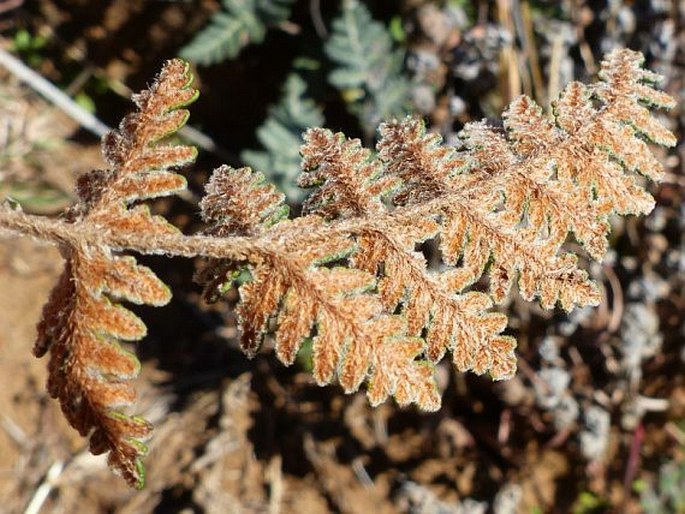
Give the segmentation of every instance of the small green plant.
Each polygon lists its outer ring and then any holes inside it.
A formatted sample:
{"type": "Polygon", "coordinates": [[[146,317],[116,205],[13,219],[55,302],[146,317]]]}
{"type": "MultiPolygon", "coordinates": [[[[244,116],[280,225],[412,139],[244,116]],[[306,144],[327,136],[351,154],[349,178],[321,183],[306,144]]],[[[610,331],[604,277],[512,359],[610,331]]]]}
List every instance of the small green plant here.
{"type": "Polygon", "coordinates": [[[44,36],[40,34],[33,34],[27,30],[22,28],[15,33],[12,39],[12,49],[23,57],[24,60],[32,67],[38,67],[44,61],[44,52],[48,43],[48,39],[44,36]]]}
{"type": "Polygon", "coordinates": [[[608,501],[591,492],[583,491],[579,495],[573,507],[573,514],[604,514],[610,506],[608,501]]]}

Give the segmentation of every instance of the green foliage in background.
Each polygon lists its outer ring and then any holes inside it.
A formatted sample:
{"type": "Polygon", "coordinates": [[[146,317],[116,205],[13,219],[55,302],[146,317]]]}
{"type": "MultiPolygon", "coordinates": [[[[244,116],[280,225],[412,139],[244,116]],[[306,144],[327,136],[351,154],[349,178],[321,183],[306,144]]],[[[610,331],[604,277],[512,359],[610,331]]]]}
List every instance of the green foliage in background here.
{"type": "Polygon", "coordinates": [[[340,91],[351,113],[358,117],[366,135],[370,137],[381,120],[402,116],[408,112],[410,81],[402,74],[404,57],[404,51],[395,47],[389,31],[383,24],[373,19],[367,7],[356,0],[343,0],[341,13],[333,22],[331,36],[325,46],[325,51],[335,67],[329,75],[329,82],[340,91]]]}
{"type": "Polygon", "coordinates": [[[33,34],[27,30],[22,28],[15,33],[11,41],[11,50],[19,54],[28,65],[34,68],[40,66],[44,59],[44,53],[49,40],[44,35],[38,34],[33,34]]]}
{"type": "Polygon", "coordinates": [[[264,39],[268,30],[289,18],[292,5],[295,0],[222,0],[222,9],[213,15],[208,26],[198,33],[180,52],[180,56],[188,60],[201,65],[212,65],[228,59],[236,58],[243,48],[252,43],[261,43],[264,39]]]}
{"type": "Polygon", "coordinates": [[[306,96],[307,84],[299,73],[291,73],[286,80],[280,101],[270,108],[268,118],[257,130],[257,138],[265,150],[246,150],[241,153],[242,160],[256,170],[268,170],[270,181],[274,183],[284,192],[291,203],[300,203],[306,193],[296,186],[296,179],[300,172],[300,161],[299,148],[302,143],[302,133],[306,128],[323,124],[324,118],[321,110],[314,101],[306,96]]]}
{"type": "Polygon", "coordinates": [[[589,491],[584,491],[580,493],[573,506],[572,514],[601,514],[606,512],[609,507],[609,504],[607,500],[589,491]]]}
{"type": "MultiPolygon", "coordinates": [[[[356,117],[367,140],[372,140],[377,126],[382,120],[407,114],[409,110],[410,82],[403,73],[404,51],[398,44],[406,39],[400,17],[395,17],[389,28],[374,19],[365,4],[356,0],[341,0],[339,11],[330,24],[330,35],[325,42],[320,39],[324,53],[313,52],[329,70],[328,83],[338,90],[350,113],[356,117]]],[[[312,89],[311,75],[300,74],[296,59],[286,81],[280,102],[270,110],[269,117],[258,130],[257,137],[264,150],[244,150],[240,156],[248,164],[257,170],[274,170],[269,178],[285,191],[291,203],[302,201],[303,193],[293,184],[299,172],[299,159],[298,148],[301,142],[301,132],[308,127],[325,125],[322,112],[313,99],[307,97],[307,91],[312,89]]],[[[295,0],[222,0],[222,8],[180,53],[181,57],[201,65],[209,65],[237,57],[242,49],[249,44],[263,42],[268,29],[288,20],[295,0]]],[[[314,36],[312,27],[305,24],[300,38],[303,43],[314,36]]]]}
{"type": "Polygon", "coordinates": [[[672,461],[661,466],[659,473],[658,481],[655,485],[642,480],[638,481],[634,484],[634,488],[640,495],[641,505],[645,513],[656,514],[685,514],[685,460],[679,463],[672,461]]]}

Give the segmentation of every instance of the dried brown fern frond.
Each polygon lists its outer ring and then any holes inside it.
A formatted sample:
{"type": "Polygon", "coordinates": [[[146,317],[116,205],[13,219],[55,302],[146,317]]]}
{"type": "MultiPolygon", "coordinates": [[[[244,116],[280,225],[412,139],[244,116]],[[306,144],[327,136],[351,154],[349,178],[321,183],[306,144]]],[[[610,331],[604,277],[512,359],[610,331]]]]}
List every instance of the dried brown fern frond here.
{"type": "Polygon", "coordinates": [[[312,341],[314,379],[321,385],[337,379],[348,393],[366,383],[369,400],[376,405],[392,395],[401,404],[415,403],[425,410],[436,410],[441,403],[434,376],[434,365],[450,351],[456,368],[507,379],[516,371],[515,341],[504,333],[507,317],[490,309],[506,297],[515,281],[524,300],[537,300],[544,308],[597,304],[600,294],[575,256],[562,247],[571,236],[584,245],[590,257],[600,260],[606,251],[610,214],[649,213],[654,201],[637,180],[636,173],[658,181],[662,170],[642,138],[667,146],[675,143],[673,136],[649,115],[648,107],[670,107],[673,100],[650,86],[658,77],[641,68],[641,55],[624,49],[608,55],[596,85],[569,84],[547,115],[529,98],[519,97],[506,111],[504,132],[478,122],[465,127],[463,150],[445,147],[414,118],[382,124],[376,157],[356,141],[323,129],[311,129],[304,135],[302,186],[315,188],[305,204],[303,216],[290,220],[281,194],[249,168],[221,167],[214,172],[201,205],[202,217],[209,226],[203,235],[185,236],[138,201],[176,192],[186,183],[170,169],[193,160],[194,148],[157,144],[186,121],[187,112],[180,108],[195,99],[184,62],[169,61],[151,89],[134,97],[139,109],[102,143],[111,170],[90,172],[79,183],[79,202],[62,221],[31,216],[6,207],[0,210],[0,227],[58,243],[67,265],[45,308],[34,352],[40,356],[50,351],[48,390],[59,400],[68,419],[84,436],[90,434],[93,453],[109,452],[109,462],[131,485],[142,486],[141,442],[151,429],[148,423],[123,411],[135,398],[128,381],[138,373],[138,361],[119,346],[118,340],[137,340],[145,334],[145,325],[117,301],[162,305],[170,298],[166,286],[149,270],[119,251],[207,257],[209,263],[197,275],[208,301],[216,301],[247,270],[251,279],[238,283],[241,346],[251,357],[273,326],[277,357],[290,365],[305,341],[312,341]],[[433,239],[437,243],[442,263],[431,270],[417,246],[433,239]],[[488,281],[487,293],[469,289],[485,275],[488,281]]]}
{"type": "MultiPolygon", "coordinates": [[[[434,136],[423,135],[420,123],[412,121],[388,125],[382,131],[385,137],[379,144],[380,155],[387,161],[390,173],[401,167],[408,176],[418,174],[428,161],[433,168],[454,169],[453,162],[466,162],[456,180],[454,171],[442,174],[449,177],[454,201],[441,206],[441,241],[444,259],[450,264],[461,258],[462,267],[454,274],[453,284],[458,290],[477,279],[488,262],[490,271],[490,291],[496,302],[503,299],[518,274],[520,292],[527,300],[537,296],[544,307],[550,308],[558,301],[564,309],[595,303],[599,297],[584,272],[577,268],[575,256],[557,253],[571,232],[594,259],[601,259],[607,249],[608,219],[609,214],[645,214],[653,208],[653,200],[629,172],[636,171],[656,180],[660,166],[638,135],[649,135],[660,144],[672,145],[675,141],[669,132],[647,115],[648,111],[638,102],[647,101],[651,106],[670,107],[672,103],[668,96],[646,86],[643,82],[656,80],[656,76],[640,68],[641,56],[628,50],[613,52],[602,65],[601,82],[592,88],[575,83],[570,85],[555,104],[554,117],[547,117],[532,100],[524,96],[514,101],[505,112],[505,134],[482,123],[469,124],[464,131],[465,150],[443,160],[426,157],[434,150],[434,136]],[[629,123],[632,115],[638,121],[629,123]],[[590,95],[596,90],[594,102],[590,95]]],[[[431,169],[430,177],[440,173],[431,169]]]]}
{"type": "MultiPolygon", "coordinates": [[[[489,374],[498,380],[515,373],[514,340],[501,334],[507,325],[505,315],[487,311],[506,297],[514,281],[525,300],[537,299],[544,308],[595,305],[600,299],[597,286],[579,266],[577,256],[560,249],[572,233],[594,259],[601,259],[607,248],[608,214],[643,213],[651,209],[651,199],[629,173],[638,170],[656,179],[654,157],[642,155],[643,142],[634,139],[641,133],[659,136],[663,145],[674,142],[642,111],[641,98],[668,107],[667,96],[642,87],[644,81],[655,77],[641,70],[635,53],[621,50],[609,56],[600,75],[604,82],[592,88],[594,98],[571,85],[556,105],[555,117],[549,117],[531,100],[522,96],[506,110],[504,133],[482,123],[471,124],[462,132],[466,147],[461,151],[441,146],[439,136],[427,134],[421,122],[413,118],[381,124],[377,159],[357,141],[323,129],[310,129],[305,135],[300,186],[316,188],[305,203],[305,218],[261,231],[258,239],[272,250],[268,257],[246,259],[253,267],[254,281],[242,287],[239,310],[244,327],[243,346],[251,353],[267,329],[269,318],[277,318],[277,352],[284,362],[291,362],[302,340],[315,334],[314,373],[319,384],[332,380],[335,369],[345,390],[355,390],[366,377],[375,385],[373,375],[391,360],[385,340],[365,335],[374,320],[403,318],[406,326],[397,336],[417,338],[410,353],[437,363],[449,350],[457,369],[489,374]],[[339,280],[320,268],[322,255],[309,256],[313,249],[335,242],[336,262],[347,267],[345,274],[367,284],[367,290],[352,297],[355,305],[374,305],[373,309],[358,308],[357,317],[327,296],[325,280],[339,280]],[[437,236],[443,264],[439,270],[428,271],[424,257],[415,250],[416,246],[437,236]],[[485,273],[489,277],[489,295],[467,289],[485,273]],[[307,234],[297,234],[291,225],[305,225],[307,234]],[[639,118],[635,128],[626,123],[632,114],[639,118]],[[340,331],[326,329],[337,320],[340,331]],[[324,346],[320,334],[322,325],[326,336],[324,346]],[[354,270],[366,273],[363,280],[354,270]]],[[[419,405],[428,409],[436,405],[432,401],[419,405]]]]}
{"type": "MultiPolygon", "coordinates": [[[[34,351],[38,357],[50,352],[48,392],[59,400],[68,422],[84,436],[90,435],[90,448],[93,454],[109,453],[108,462],[132,486],[143,487],[144,472],[140,459],[146,450],[140,439],[148,435],[152,427],[145,419],[127,415],[123,409],[133,403],[135,392],[127,381],[137,375],[140,367],[135,355],[121,348],[119,340],[134,341],[146,336],[146,327],[135,315],[117,303],[122,301],[159,306],[170,300],[170,291],[149,269],[136,263],[134,258],[115,254],[117,248],[84,239],[61,247],[67,265],[44,310],[34,351]]],[[[79,202],[69,213],[68,220],[77,238],[81,227],[87,225],[106,232],[136,232],[141,236],[174,233],[178,230],[160,217],[152,216],[146,206],[135,204],[138,200],[172,194],[185,187],[185,178],[168,170],[192,161],[196,155],[193,147],[158,145],[158,141],[175,131],[184,124],[188,114],[182,107],[196,98],[196,92],[188,87],[191,79],[185,64],[179,61],[169,61],[150,90],[133,97],[139,110],[124,119],[118,131],[110,133],[103,141],[103,153],[111,166],[110,170],[92,172],[82,177],[78,184],[79,202]]]]}

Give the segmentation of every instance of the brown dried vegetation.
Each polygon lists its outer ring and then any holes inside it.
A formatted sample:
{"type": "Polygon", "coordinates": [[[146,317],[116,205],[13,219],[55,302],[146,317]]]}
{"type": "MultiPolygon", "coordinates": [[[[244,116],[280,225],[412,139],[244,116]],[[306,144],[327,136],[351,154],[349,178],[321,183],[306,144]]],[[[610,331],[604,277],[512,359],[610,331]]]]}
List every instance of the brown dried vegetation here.
{"type": "Polygon", "coordinates": [[[200,206],[207,229],[203,235],[184,236],[162,218],[152,216],[140,200],[171,194],[185,187],[184,179],[170,170],[194,160],[194,148],[157,144],[184,124],[188,113],[182,108],[196,97],[183,61],[169,61],[151,88],[133,98],[139,109],[103,141],[103,151],[111,170],[89,172],[78,183],[79,202],[60,220],[47,220],[5,208],[0,215],[0,226],[58,243],[66,261],[65,270],[45,307],[34,352],[38,357],[50,351],[48,390],[60,403],[69,423],[90,440],[92,453],[109,452],[109,464],[133,486],[143,486],[141,439],[152,429],[146,421],[123,413],[136,394],[126,381],[138,373],[136,357],[120,348],[118,340],[138,340],[146,334],[143,323],[117,301],[164,305],[171,293],[151,271],[120,251],[206,257],[210,260],[197,275],[208,301],[216,301],[247,270],[251,279],[238,282],[242,349],[252,356],[273,326],[277,357],[290,365],[305,341],[312,340],[314,379],[323,386],[336,378],[347,392],[356,391],[366,380],[369,399],[375,405],[393,396],[400,405],[415,403],[422,409],[435,410],[441,405],[433,367],[449,351],[456,368],[506,380],[516,372],[515,339],[502,334],[507,325],[506,315],[489,310],[507,297],[515,279],[521,296],[546,308],[594,305],[600,300],[598,288],[578,265],[578,257],[561,249],[571,233],[597,261],[606,253],[610,214],[647,214],[654,203],[634,172],[658,181],[662,169],[643,139],[667,146],[675,143],[674,137],[650,116],[647,106],[669,108],[673,99],[650,87],[659,77],[641,68],[642,55],[623,49],[608,56],[596,85],[569,84],[554,105],[551,117],[526,96],[515,100],[504,114],[504,132],[481,122],[468,125],[463,132],[464,150],[445,147],[414,118],[382,124],[376,157],[358,142],[324,129],[310,129],[305,135],[300,186],[314,189],[300,218],[289,220],[283,196],[254,171],[223,166],[215,170],[200,206]],[[435,239],[442,259],[438,269],[430,269],[416,245],[435,239]],[[488,292],[469,290],[486,273],[488,292]]]}

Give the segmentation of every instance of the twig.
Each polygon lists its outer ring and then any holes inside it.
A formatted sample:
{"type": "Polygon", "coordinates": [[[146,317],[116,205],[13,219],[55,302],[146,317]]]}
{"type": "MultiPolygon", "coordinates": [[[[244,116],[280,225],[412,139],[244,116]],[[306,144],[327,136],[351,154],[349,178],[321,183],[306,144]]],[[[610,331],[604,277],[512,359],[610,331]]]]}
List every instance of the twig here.
{"type": "Polygon", "coordinates": [[[279,514],[281,511],[281,506],[283,498],[284,488],[284,484],[282,474],[282,456],[274,456],[271,460],[266,471],[267,477],[269,484],[270,492],[268,514],[279,514]]]}
{"type": "Polygon", "coordinates": [[[99,137],[101,137],[108,132],[110,128],[80,106],[72,99],[56,87],[50,82],[28,67],[20,60],[9,53],[0,44],[0,65],[45,98],[54,105],[77,122],[82,127],[99,137]]]}
{"type": "Polygon", "coordinates": [[[2,416],[2,427],[9,437],[21,448],[29,448],[31,440],[20,426],[11,418],[4,413],[2,416]]]}
{"type": "Polygon", "coordinates": [[[563,39],[561,35],[558,35],[553,38],[551,55],[549,68],[548,96],[547,100],[548,106],[553,98],[554,99],[558,97],[560,90],[560,73],[563,50],[563,39]]]}
{"type": "Polygon", "coordinates": [[[323,19],[320,8],[320,0],[310,0],[309,8],[311,20],[317,34],[322,40],[328,39],[328,32],[323,19]]]}
{"type": "Polygon", "coordinates": [[[362,461],[360,457],[356,457],[352,462],[352,469],[359,482],[367,489],[374,488],[375,485],[364,466],[362,461]]]}
{"type": "Polygon", "coordinates": [[[664,427],[666,432],[681,445],[685,446],[685,432],[675,423],[669,420],[664,427]]]}
{"type": "Polygon", "coordinates": [[[64,469],[64,461],[58,460],[51,465],[46,474],[45,478],[34,494],[29,504],[25,509],[24,514],[39,514],[43,504],[49,495],[54,486],[57,479],[64,469]]]}
{"type": "MultiPolygon", "coordinates": [[[[70,97],[40,75],[29,68],[21,61],[6,51],[0,45],[0,65],[6,68],[11,73],[27,84],[77,122],[84,128],[97,136],[101,137],[112,129],[77,104],[70,97]]],[[[180,135],[191,143],[233,165],[239,165],[241,161],[236,155],[217,145],[213,139],[196,129],[187,125],[178,130],[180,135]]],[[[119,82],[119,88],[111,88],[118,93],[130,90],[124,86],[123,91],[119,82]]]]}
{"type": "Polygon", "coordinates": [[[500,446],[504,447],[507,443],[509,439],[511,432],[512,422],[511,424],[512,417],[512,413],[511,409],[505,408],[502,412],[500,416],[500,420],[497,435],[497,439],[500,446]]]}
{"type": "Polygon", "coordinates": [[[537,49],[535,42],[535,37],[529,2],[524,0],[515,12],[520,14],[520,34],[528,62],[532,81],[534,86],[535,96],[541,104],[545,105],[548,101],[547,93],[545,89],[540,66],[537,49]]]}
{"type": "MultiPolygon", "coordinates": [[[[521,83],[523,78],[519,72],[519,67],[518,58],[513,46],[512,41],[503,45],[500,52],[500,59],[501,69],[499,85],[505,103],[509,103],[514,98],[521,94],[521,83]],[[506,78],[506,84],[503,83],[506,78]]],[[[497,5],[497,12],[498,20],[503,27],[511,34],[515,34],[515,25],[511,11],[510,2],[503,0],[498,0],[497,5]]]]}
{"type": "Polygon", "coordinates": [[[611,287],[613,295],[612,310],[611,316],[606,328],[609,333],[615,333],[620,327],[623,315],[624,307],[623,289],[619,280],[613,268],[608,265],[604,265],[603,271],[607,278],[611,287]]]}
{"type": "Polygon", "coordinates": [[[24,0],[5,0],[0,3],[0,14],[8,12],[21,6],[24,2],[24,0]]]}

